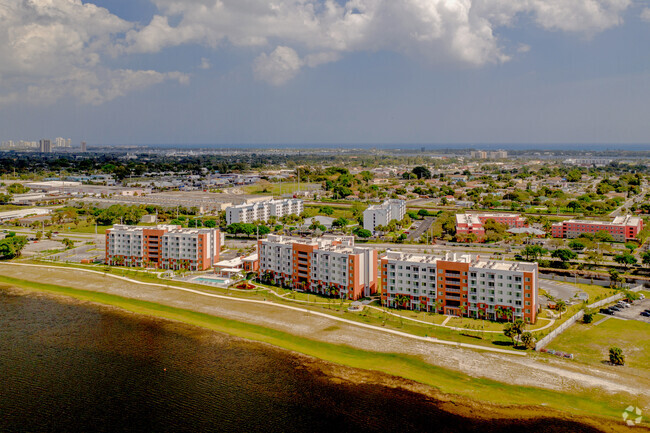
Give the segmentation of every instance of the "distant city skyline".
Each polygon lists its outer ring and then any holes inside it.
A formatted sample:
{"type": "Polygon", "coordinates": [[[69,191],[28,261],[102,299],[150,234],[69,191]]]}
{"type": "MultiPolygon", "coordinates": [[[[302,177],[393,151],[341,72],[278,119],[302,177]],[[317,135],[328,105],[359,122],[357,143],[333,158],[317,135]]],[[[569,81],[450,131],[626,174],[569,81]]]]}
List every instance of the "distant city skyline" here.
{"type": "Polygon", "coordinates": [[[644,41],[650,41],[650,6],[639,0],[545,0],[527,1],[483,0],[285,0],[269,1],[91,0],[38,0],[0,5],[0,23],[5,30],[0,37],[0,139],[37,141],[45,137],[61,136],[98,145],[253,145],[429,146],[504,147],[580,145],[640,147],[650,142],[650,61],[644,41]]]}

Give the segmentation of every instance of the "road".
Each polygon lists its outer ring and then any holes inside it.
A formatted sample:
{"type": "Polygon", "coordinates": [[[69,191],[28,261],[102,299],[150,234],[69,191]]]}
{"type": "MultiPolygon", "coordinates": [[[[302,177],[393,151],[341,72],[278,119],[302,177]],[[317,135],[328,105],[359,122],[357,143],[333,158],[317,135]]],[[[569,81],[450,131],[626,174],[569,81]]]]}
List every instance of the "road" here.
{"type": "Polygon", "coordinates": [[[640,194],[631,197],[626,200],[622,205],[612,212],[610,214],[611,218],[612,217],[620,216],[623,210],[623,209],[627,209],[635,203],[643,201],[648,188],[643,183],[642,185],[640,194]]]}

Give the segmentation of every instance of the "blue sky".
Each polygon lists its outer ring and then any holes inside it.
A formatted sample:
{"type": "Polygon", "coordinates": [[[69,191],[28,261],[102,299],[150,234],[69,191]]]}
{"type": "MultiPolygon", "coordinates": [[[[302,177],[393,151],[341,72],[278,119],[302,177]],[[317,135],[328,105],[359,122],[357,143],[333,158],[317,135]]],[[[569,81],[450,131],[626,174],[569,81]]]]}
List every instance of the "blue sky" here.
{"type": "Polygon", "coordinates": [[[277,0],[273,2],[252,0],[196,0],[32,0],[0,9],[0,72],[0,140],[64,136],[97,144],[370,143],[470,143],[650,143],[650,54],[650,13],[645,2],[626,0],[406,0],[277,0]]]}

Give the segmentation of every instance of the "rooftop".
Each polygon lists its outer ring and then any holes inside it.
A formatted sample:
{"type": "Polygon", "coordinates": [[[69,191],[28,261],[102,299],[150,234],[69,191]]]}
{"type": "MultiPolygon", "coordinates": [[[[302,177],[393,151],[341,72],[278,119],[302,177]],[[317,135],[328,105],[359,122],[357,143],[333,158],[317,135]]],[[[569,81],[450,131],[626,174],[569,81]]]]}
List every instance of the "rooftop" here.
{"type": "Polygon", "coordinates": [[[500,260],[491,260],[481,259],[478,255],[449,253],[441,255],[414,254],[388,250],[384,256],[389,260],[420,263],[425,264],[435,264],[439,261],[462,263],[469,263],[471,267],[476,268],[490,270],[513,271],[520,271],[531,272],[537,269],[537,263],[521,262],[516,262],[500,260]]]}

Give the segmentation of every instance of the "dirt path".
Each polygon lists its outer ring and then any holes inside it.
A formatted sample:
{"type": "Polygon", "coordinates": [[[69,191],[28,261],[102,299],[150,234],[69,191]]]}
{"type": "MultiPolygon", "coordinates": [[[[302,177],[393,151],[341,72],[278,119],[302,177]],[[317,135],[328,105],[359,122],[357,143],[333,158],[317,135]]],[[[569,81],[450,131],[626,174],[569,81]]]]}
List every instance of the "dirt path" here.
{"type": "Polygon", "coordinates": [[[23,266],[4,262],[0,267],[0,275],[27,280],[101,292],[158,303],[258,325],[330,343],[347,345],[368,351],[409,354],[418,356],[434,365],[461,372],[474,377],[481,377],[521,386],[530,386],[558,390],[569,390],[598,388],[608,392],[627,392],[650,402],[650,375],[640,377],[623,368],[588,366],[574,362],[536,356],[516,356],[511,354],[481,351],[458,347],[458,343],[438,344],[424,337],[416,337],[396,331],[307,311],[302,308],[249,299],[245,303],[241,300],[191,289],[183,289],[154,284],[141,283],[99,272],[93,273],[75,269],[38,266],[23,266]]]}

